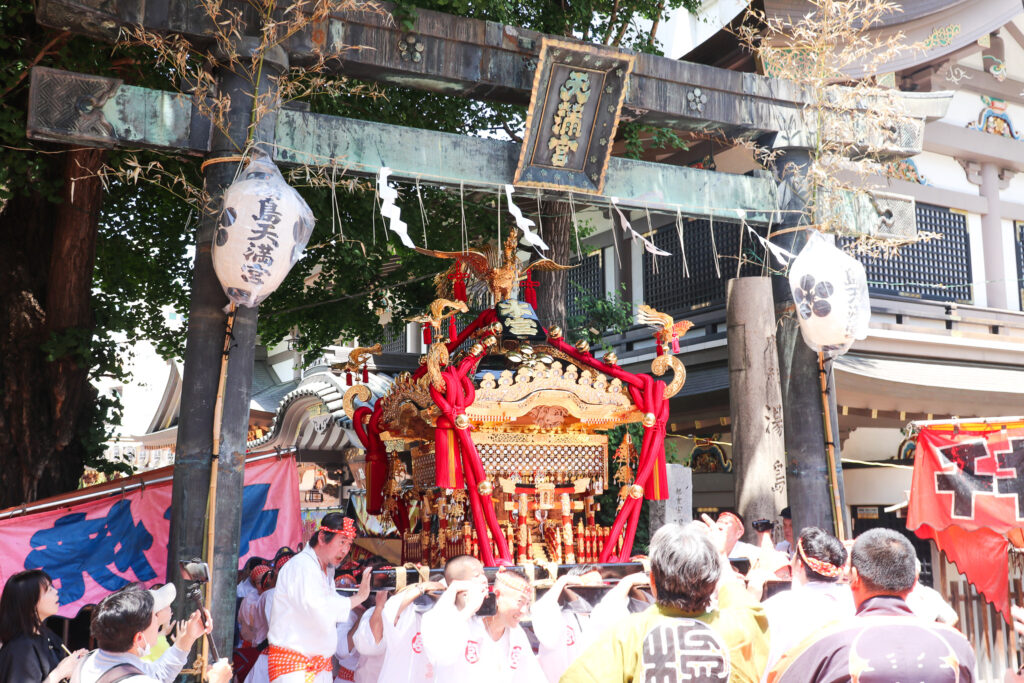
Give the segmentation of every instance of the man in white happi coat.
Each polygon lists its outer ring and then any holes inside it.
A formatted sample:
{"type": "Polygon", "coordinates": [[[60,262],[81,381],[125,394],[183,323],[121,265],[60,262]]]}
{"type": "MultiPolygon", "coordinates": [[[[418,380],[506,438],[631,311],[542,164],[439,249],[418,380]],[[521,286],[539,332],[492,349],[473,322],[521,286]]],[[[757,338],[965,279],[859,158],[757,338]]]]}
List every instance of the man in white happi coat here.
{"type": "MultiPolygon", "coordinates": [[[[380,678],[387,650],[383,634],[383,607],[387,598],[387,592],[382,590],[376,593],[374,606],[369,608],[362,616],[352,638],[354,648],[359,656],[359,661],[354,673],[354,683],[377,683],[380,678]]],[[[370,567],[365,571],[371,571],[370,567]]]]}
{"type": "Polygon", "coordinates": [[[333,579],[335,569],[350,551],[355,535],[354,522],[340,513],[329,513],[322,519],[319,527],[304,550],[293,557],[281,568],[274,594],[268,638],[268,665],[270,682],[283,683],[331,683],[332,658],[337,646],[336,624],[347,619],[352,608],[368,598],[372,572],[364,572],[361,584],[356,594],[349,598],[337,595],[333,579]]]}
{"type": "Polygon", "coordinates": [[[472,681],[485,681],[489,683],[535,683],[544,677],[528,639],[519,622],[529,611],[533,591],[525,578],[508,572],[500,572],[494,582],[497,610],[493,616],[475,616],[488,591],[477,582],[453,582],[439,600],[436,606],[423,617],[422,631],[424,648],[434,668],[435,680],[439,683],[462,683],[472,681]],[[465,592],[465,601],[460,609],[456,604],[456,595],[465,592]]]}
{"type": "Polygon", "coordinates": [[[557,579],[555,583],[532,607],[532,626],[539,643],[538,661],[550,683],[557,683],[567,668],[590,644],[594,637],[629,615],[629,590],[634,586],[650,583],[647,573],[639,572],[626,576],[607,592],[601,600],[589,613],[568,607],[563,609],[559,602],[559,597],[565,589],[577,585],[590,586],[603,584],[603,579],[598,569],[592,565],[579,565],[557,579]]]}
{"type": "MultiPolygon", "coordinates": [[[[468,555],[460,555],[448,560],[444,570],[445,582],[421,582],[407,587],[386,601],[383,610],[383,628],[385,645],[387,653],[379,680],[415,683],[423,683],[434,680],[434,668],[423,649],[422,621],[425,612],[417,601],[429,591],[442,591],[450,584],[457,581],[471,581],[486,587],[487,581],[482,563],[476,558],[468,555]]],[[[457,609],[465,603],[465,593],[455,600],[457,609]]]]}
{"type": "Polygon", "coordinates": [[[770,649],[767,666],[764,671],[763,680],[785,653],[800,644],[807,638],[832,623],[854,615],[855,607],[852,594],[848,586],[839,582],[848,555],[840,540],[817,527],[805,527],[800,534],[791,563],[793,581],[791,589],[772,596],[762,603],[769,622],[770,649]]]}

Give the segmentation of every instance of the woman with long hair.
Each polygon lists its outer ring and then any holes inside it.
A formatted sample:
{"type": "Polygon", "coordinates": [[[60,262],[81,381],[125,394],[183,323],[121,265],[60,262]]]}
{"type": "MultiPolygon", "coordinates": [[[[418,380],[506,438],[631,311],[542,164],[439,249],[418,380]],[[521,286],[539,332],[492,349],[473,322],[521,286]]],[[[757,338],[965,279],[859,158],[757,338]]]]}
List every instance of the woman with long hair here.
{"type": "Polygon", "coordinates": [[[8,579],[0,596],[0,683],[57,683],[70,677],[79,660],[86,654],[86,650],[69,653],[58,636],[43,624],[46,619],[57,614],[59,607],[59,595],[49,576],[43,570],[31,570],[16,573],[8,579]]]}

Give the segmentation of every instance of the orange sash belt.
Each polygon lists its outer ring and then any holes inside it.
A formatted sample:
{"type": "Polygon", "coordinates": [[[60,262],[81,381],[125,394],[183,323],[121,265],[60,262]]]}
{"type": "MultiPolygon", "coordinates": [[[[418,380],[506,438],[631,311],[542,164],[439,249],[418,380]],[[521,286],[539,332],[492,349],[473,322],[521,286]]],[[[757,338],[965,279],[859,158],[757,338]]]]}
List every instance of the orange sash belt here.
{"type": "Polygon", "coordinates": [[[279,677],[298,671],[305,671],[305,683],[312,683],[319,672],[332,672],[331,658],[317,655],[310,657],[291,649],[273,645],[269,645],[267,650],[269,675],[271,682],[279,677]]]}

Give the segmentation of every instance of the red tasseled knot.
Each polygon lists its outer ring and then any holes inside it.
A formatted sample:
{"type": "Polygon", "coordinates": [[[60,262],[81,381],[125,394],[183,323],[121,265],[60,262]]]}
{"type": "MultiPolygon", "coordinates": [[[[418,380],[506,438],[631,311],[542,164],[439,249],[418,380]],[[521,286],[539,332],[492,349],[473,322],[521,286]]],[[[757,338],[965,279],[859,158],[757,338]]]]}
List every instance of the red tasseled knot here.
{"type": "Polygon", "coordinates": [[[352,386],[353,384],[353,379],[351,371],[347,371],[346,374],[346,385],[348,386],[352,386]]]}
{"type": "Polygon", "coordinates": [[[674,334],[672,338],[672,350],[674,354],[678,354],[680,351],[679,336],[674,334]]]}
{"type": "Polygon", "coordinates": [[[422,338],[424,344],[432,344],[432,332],[430,323],[423,323],[422,330],[422,338]]]}
{"type": "Polygon", "coordinates": [[[453,281],[454,296],[457,301],[467,302],[466,274],[462,271],[461,266],[458,266],[455,272],[447,276],[453,281]]]}
{"type": "Polygon", "coordinates": [[[660,356],[664,355],[664,348],[662,343],[660,339],[656,340],[656,356],[660,356]]]}
{"type": "Polygon", "coordinates": [[[362,369],[362,381],[364,384],[368,383],[369,375],[368,371],[368,367],[364,365],[362,369]]]}
{"type": "Polygon", "coordinates": [[[539,285],[539,281],[532,280],[532,269],[526,270],[526,279],[523,281],[522,286],[524,290],[524,298],[525,302],[536,308],[537,304],[537,293],[536,291],[539,285]]]}
{"type": "Polygon", "coordinates": [[[456,319],[455,315],[452,315],[449,319],[449,330],[448,334],[449,338],[449,341],[453,341],[457,338],[458,334],[456,319]]]}

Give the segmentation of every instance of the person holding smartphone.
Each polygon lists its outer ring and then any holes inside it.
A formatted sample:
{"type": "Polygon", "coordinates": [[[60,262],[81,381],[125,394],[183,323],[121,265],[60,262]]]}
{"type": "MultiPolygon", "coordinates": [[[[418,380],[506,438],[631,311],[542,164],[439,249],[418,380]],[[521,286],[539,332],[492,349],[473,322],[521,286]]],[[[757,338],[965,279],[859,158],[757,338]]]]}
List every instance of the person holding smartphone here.
{"type": "Polygon", "coordinates": [[[473,581],[454,581],[438,601],[437,605],[423,617],[422,631],[424,648],[432,664],[436,683],[457,683],[486,680],[490,683],[535,683],[545,679],[527,636],[518,623],[528,614],[532,598],[532,588],[524,577],[504,570],[495,577],[494,588],[496,608],[494,615],[480,616],[476,614],[487,595],[486,585],[473,581]]]}

